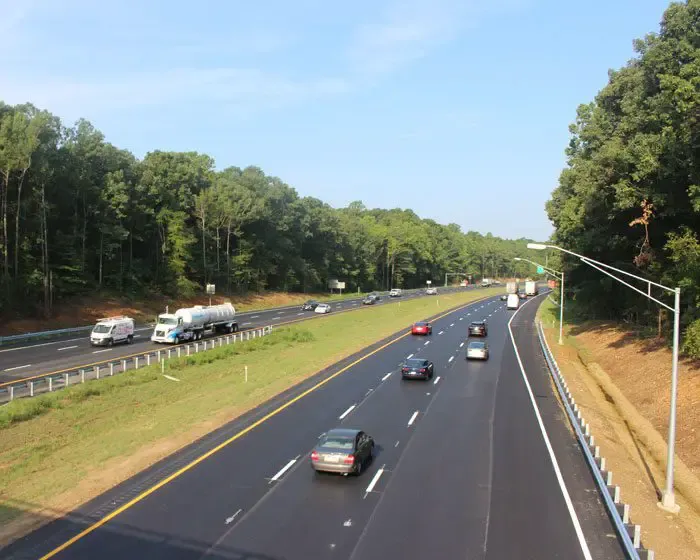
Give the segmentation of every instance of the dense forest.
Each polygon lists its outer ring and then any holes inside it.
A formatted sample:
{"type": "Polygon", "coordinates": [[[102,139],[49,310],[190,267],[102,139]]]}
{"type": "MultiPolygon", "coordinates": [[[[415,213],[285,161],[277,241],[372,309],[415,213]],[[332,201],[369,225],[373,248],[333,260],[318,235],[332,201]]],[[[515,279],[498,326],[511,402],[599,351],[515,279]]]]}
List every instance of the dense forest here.
{"type": "MultiPolygon", "coordinates": [[[[572,135],[567,151],[568,165],[561,174],[559,184],[547,206],[549,216],[555,226],[554,241],[561,246],[652,280],[681,289],[682,303],[681,318],[684,331],[684,351],[700,358],[700,242],[698,238],[700,227],[700,0],[691,0],[685,3],[672,3],[664,14],[659,32],[634,42],[636,56],[622,69],[609,72],[609,81],[592,102],[578,107],[576,122],[570,128],[572,135]]],[[[583,264],[565,258],[576,309],[585,316],[624,319],[633,325],[657,328],[661,335],[669,335],[672,329],[671,316],[657,305],[583,264]]],[[[673,294],[663,300],[673,306],[673,294]]],[[[662,293],[655,289],[652,295],[659,297],[662,293]]]]}
{"type": "Polygon", "coordinates": [[[456,224],[444,225],[418,217],[413,211],[366,209],[360,201],[338,210],[315,198],[301,197],[289,185],[255,167],[215,170],[213,158],[197,153],[150,152],[141,160],[105,141],[104,135],[84,119],[67,128],[57,117],[30,104],[11,106],[0,103],[0,287],[0,301],[6,311],[35,301],[39,311],[50,317],[52,306],[61,299],[102,290],[122,294],[165,293],[186,296],[202,292],[206,283],[216,283],[217,293],[232,294],[251,290],[326,291],[329,278],[344,281],[348,290],[423,286],[428,279],[440,285],[448,271],[472,274],[474,282],[485,275],[528,274],[528,267],[511,259],[525,253],[526,240],[511,241],[473,232],[463,233],[456,224]]]}

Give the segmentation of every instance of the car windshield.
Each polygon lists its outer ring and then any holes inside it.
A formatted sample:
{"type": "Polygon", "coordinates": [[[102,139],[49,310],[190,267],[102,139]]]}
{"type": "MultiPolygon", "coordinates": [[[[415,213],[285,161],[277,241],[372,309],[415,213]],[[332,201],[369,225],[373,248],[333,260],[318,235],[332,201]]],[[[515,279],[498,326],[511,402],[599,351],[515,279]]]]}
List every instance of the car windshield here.
{"type": "Polygon", "coordinates": [[[328,448],[344,450],[352,450],[354,447],[354,438],[339,436],[332,436],[324,436],[320,443],[320,447],[328,448]]]}
{"type": "Polygon", "coordinates": [[[472,322],[471,325],[473,327],[480,327],[484,326],[484,323],[482,322],[472,322]]]}
{"type": "Polygon", "coordinates": [[[408,359],[410,360],[406,360],[406,366],[409,367],[423,367],[427,365],[426,360],[418,359],[408,359]]]}
{"type": "Polygon", "coordinates": [[[423,327],[427,326],[427,323],[423,322],[418,322],[414,324],[418,327],[423,327]]]}
{"type": "Polygon", "coordinates": [[[471,342],[468,347],[470,349],[482,350],[486,348],[486,344],[484,342],[480,342],[474,341],[476,342],[471,342]]]}
{"type": "Polygon", "coordinates": [[[93,328],[93,333],[100,334],[104,334],[109,333],[112,327],[104,324],[98,324],[93,328]]]}

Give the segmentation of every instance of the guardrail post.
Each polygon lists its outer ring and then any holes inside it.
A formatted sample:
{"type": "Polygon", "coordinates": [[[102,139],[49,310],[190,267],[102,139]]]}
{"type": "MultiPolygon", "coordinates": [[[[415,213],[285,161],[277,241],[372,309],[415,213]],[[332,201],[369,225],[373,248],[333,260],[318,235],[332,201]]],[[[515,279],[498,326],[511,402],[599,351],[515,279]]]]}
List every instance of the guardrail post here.
{"type": "Polygon", "coordinates": [[[110,369],[110,376],[113,376],[114,374],[114,363],[112,362],[111,361],[109,365],[110,369]]]}
{"type": "Polygon", "coordinates": [[[53,378],[51,377],[48,378],[49,388],[49,392],[52,392],[53,390],[53,378]]]}
{"type": "Polygon", "coordinates": [[[187,352],[186,351],[187,356],[190,356],[191,352],[190,345],[188,344],[186,348],[187,352]]]}
{"type": "Polygon", "coordinates": [[[167,358],[170,359],[171,357],[171,349],[168,349],[167,352],[167,358]]]}
{"type": "Polygon", "coordinates": [[[207,349],[207,341],[204,341],[203,344],[203,350],[206,351],[207,349]]]}
{"type": "Polygon", "coordinates": [[[179,345],[177,348],[177,357],[180,358],[181,356],[181,348],[179,345]]]}
{"type": "Polygon", "coordinates": [[[81,383],[85,383],[85,370],[83,369],[80,370],[81,379],[81,383]]]}
{"type": "Polygon", "coordinates": [[[123,360],[122,361],[122,372],[125,372],[127,368],[127,360],[125,359],[123,360]]]}
{"type": "Polygon", "coordinates": [[[64,387],[68,387],[69,383],[69,373],[67,373],[65,374],[64,383],[64,387]]]}
{"type": "Polygon", "coordinates": [[[139,367],[139,358],[138,356],[134,358],[134,369],[138,369],[139,367]]]}
{"type": "Polygon", "coordinates": [[[253,339],[257,338],[256,337],[257,330],[253,330],[253,339]]]}
{"type": "Polygon", "coordinates": [[[99,366],[95,366],[96,378],[96,379],[100,379],[100,366],[98,365],[99,366]]]}
{"type": "Polygon", "coordinates": [[[146,362],[147,366],[150,366],[151,364],[151,355],[150,353],[146,355],[146,362]]]}
{"type": "MultiPolygon", "coordinates": [[[[226,344],[229,345],[230,345],[231,340],[231,336],[227,336],[226,339],[226,344]]],[[[235,338],[235,335],[234,336],[235,338]]]]}
{"type": "Polygon", "coordinates": [[[34,381],[30,381],[30,396],[34,397],[34,381]]]}
{"type": "Polygon", "coordinates": [[[195,343],[195,353],[198,353],[199,351],[199,343],[195,343]]]}
{"type": "Polygon", "coordinates": [[[159,349],[157,352],[157,362],[160,362],[161,360],[161,352],[159,349]]]}
{"type": "Polygon", "coordinates": [[[14,386],[10,386],[9,389],[10,400],[13,400],[14,398],[14,386]]]}
{"type": "Polygon", "coordinates": [[[250,340],[250,331],[247,331],[246,334],[246,339],[247,341],[250,340]]]}

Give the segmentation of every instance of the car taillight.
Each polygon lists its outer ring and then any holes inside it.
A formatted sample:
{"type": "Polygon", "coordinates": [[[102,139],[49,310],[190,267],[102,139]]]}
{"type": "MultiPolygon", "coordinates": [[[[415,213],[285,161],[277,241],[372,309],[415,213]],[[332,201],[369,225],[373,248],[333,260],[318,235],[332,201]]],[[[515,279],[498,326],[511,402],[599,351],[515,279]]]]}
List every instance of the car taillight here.
{"type": "Polygon", "coordinates": [[[353,464],[355,459],[354,458],[354,454],[353,456],[352,454],[345,457],[344,462],[346,464],[353,464]]]}
{"type": "Polygon", "coordinates": [[[409,370],[409,368],[405,367],[403,367],[402,370],[402,372],[408,372],[409,370]]]}
{"type": "Polygon", "coordinates": [[[426,371],[426,369],[424,368],[422,368],[418,371],[421,373],[425,373],[426,371]]]}
{"type": "Polygon", "coordinates": [[[311,454],[311,460],[314,461],[318,461],[319,459],[319,454],[317,451],[313,451],[311,454]]]}

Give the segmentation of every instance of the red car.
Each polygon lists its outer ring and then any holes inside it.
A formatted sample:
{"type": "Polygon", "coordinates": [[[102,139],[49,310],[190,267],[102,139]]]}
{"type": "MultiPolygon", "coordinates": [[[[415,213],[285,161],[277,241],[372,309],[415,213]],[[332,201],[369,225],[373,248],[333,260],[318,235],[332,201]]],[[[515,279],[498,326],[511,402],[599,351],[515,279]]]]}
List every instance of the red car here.
{"type": "Polygon", "coordinates": [[[414,335],[432,335],[432,325],[428,322],[417,322],[413,325],[411,333],[414,335]]]}

